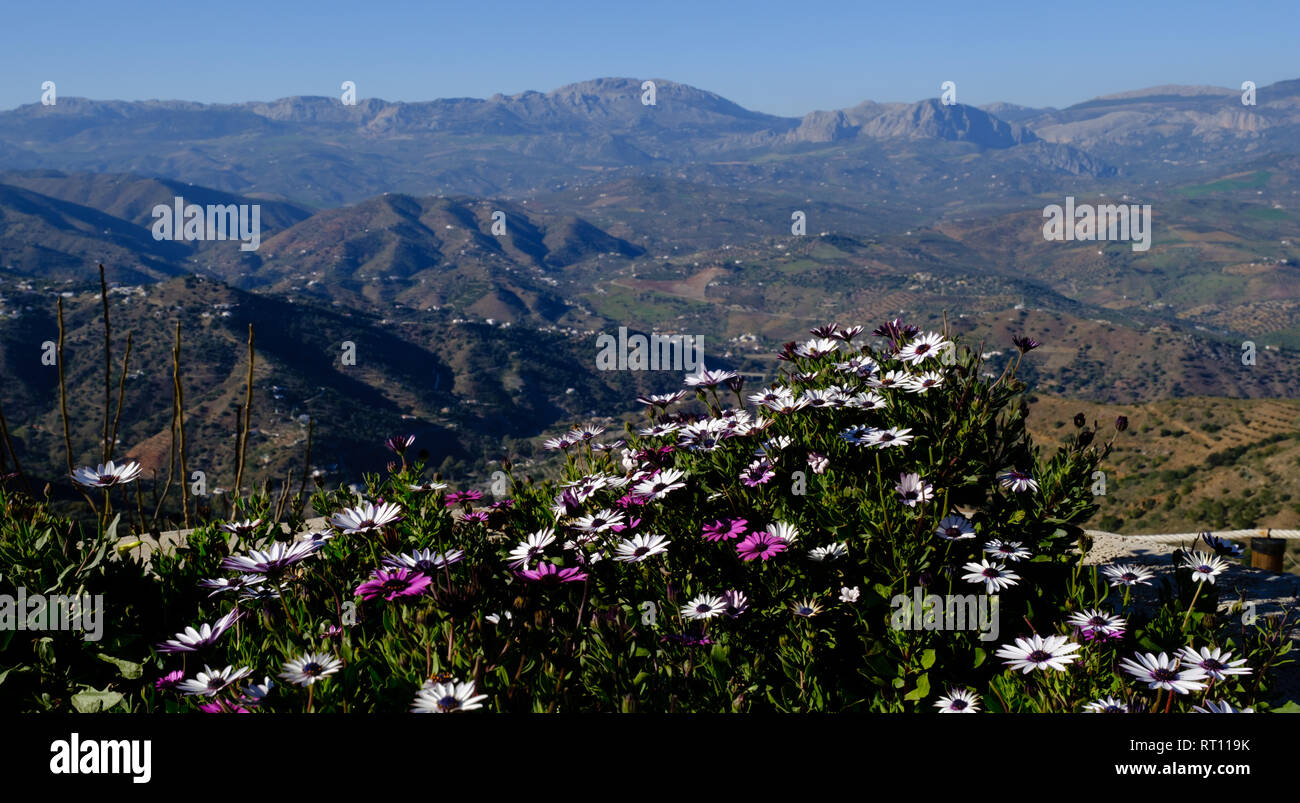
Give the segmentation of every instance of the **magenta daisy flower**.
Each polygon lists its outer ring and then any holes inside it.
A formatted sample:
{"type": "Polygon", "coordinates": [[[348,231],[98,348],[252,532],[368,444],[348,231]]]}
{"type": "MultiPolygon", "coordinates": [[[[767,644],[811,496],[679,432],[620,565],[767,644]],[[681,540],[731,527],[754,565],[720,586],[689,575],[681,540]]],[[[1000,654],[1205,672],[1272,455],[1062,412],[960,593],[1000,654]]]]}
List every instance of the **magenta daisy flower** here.
{"type": "Polygon", "coordinates": [[[765,484],[772,479],[775,475],[772,464],[765,460],[760,460],[753,461],[740,475],[741,480],[747,487],[754,487],[758,485],[765,484]]]}
{"type": "Polygon", "coordinates": [[[462,517],[462,521],[468,523],[485,523],[488,521],[489,515],[487,511],[479,511],[477,512],[467,513],[462,517]]]}
{"type": "Polygon", "coordinates": [[[155,682],[155,688],[160,691],[164,691],[174,689],[179,683],[184,678],[185,674],[183,670],[176,670],[158,678],[155,682]]]}
{"type": "Polygon", "coordinates": [[[415,435],[406,435],[404,436],[394,436],[387,439],[385,443],[388,449],[400,455],[404,454],[415,442],[415,435]]]}
{"type": "Polygon", "coordinates": [[[703,525],[703,537],[708,541],[731,540],[744,535],[746,531],[747,519],[734,519],[730,520],[718,520],[711,524],[703,525]]]}
{"type": "Polygon", "coordinates": [[[454,492],[446,496],[444,503],[446,507],[453,507],[464,502],[471,502],[480,500],[484,494],[477,490],[471,489],[461,492],[454,492]]]}
{"type": "Polygon", "coordinates": [[[535,568],[516,572],[521,577],[529,581],[542,582],[553,584],[582,581],[587,579],[588,575],[577,568],[567,568],[561,569],[553,564],[541,562],[535,568]]]}
{"type": "Polygon", "coordinates": [[[388,601],[392,601],[399,597],[417,596],[424,592],[431,584],[430,578],[420,573],[401,568],[392,571],[376,570],[372,579],[360,584],[354,593],[366,599],[372,599],[382,596],[388,601]]]}
{"type": "Polygon", "coordinates": [[[738,553],[743,560],[748,561],[759,559],[765,561],[786,550],[787,546],[786,542],[780,538],[768,532],[752,533],[737,545],[738,553]]]}

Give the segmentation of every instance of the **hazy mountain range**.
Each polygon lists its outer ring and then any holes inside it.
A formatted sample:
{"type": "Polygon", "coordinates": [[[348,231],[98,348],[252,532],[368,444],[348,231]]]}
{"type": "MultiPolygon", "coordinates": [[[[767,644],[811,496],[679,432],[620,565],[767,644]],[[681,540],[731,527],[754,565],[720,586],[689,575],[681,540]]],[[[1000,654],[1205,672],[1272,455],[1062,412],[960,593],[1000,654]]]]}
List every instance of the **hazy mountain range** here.
{"type": "Polygon", "coordinates": [[[1300,337],[1300,80],[1258,87],[1255,106],[1242,106],[1241,91],[1209,87],[1154,87],[1051,110],[1009,104],[874,103],[786,118],[752,112],[708,91],[657,79],[655,106],[642,105],[641,79],[605,78],[539,93],[407,103],[306,96],[230,105],[61,99],[0,113],[0,362],[10,380],[3,401],[33,466],[52,476],[62,464],[57,401],[39,349],[54,336],[53,295],[64,293],[69,310],[69,378],[78,409],[96,410],[102,395],[96,264],[107,266],[116,332],[136,334],[124,443],[151,467],[166,463],[170,337],[177,319],[196,340],[186,354],[196,418],[214,472],[226,472],[234,407],[242,396],[242,343],[252,322],[262,349],[252,444],[268,473],[301,459],[303,415],[322,422],[314,462],[349,477],[386,459],[378,442],[402,429],[419,432],[434,461],[457,460],[476,472],[502,448],[528,453],[527,439],[596,414],[635,413],[634,392],[677,386],[680,375],[595,372],[594,338],[619,326],[704,335],[707,363],[761,373],[775,367],[763,354],[820,323],[903,316],[936,327],[944,321],[997,352],[1016,331],[1042,334],[1046,344],[1029,371],[1042,392],[1098,402],[1137,404],[1184,396],[1282,397],[1295,395],[1300,337]],[[1045,241],[1041,211],[1065,197],[1153,205],[1154,246],[1138,254],[1125,243],[1045,241]],[[156,241],[150,230],[153,208],[178,198],[197,204],[261,204],[261,243],[243,252],[235,241],[156,241]],[[355,368],[338,364],[340,342],[366,343],[355,368]],[[1259,347],[1254,367],[1239,360],[1245,339],[1259,347]],[[796,212],[806,220],[806,235],[791,234],[796,212]]]}

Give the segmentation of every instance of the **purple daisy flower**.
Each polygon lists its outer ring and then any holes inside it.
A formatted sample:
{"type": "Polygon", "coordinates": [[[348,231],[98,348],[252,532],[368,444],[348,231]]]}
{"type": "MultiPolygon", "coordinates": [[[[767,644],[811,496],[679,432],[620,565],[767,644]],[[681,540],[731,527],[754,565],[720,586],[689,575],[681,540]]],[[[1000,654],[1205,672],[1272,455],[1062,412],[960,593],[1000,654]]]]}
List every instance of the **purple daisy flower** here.
{"type": "Polygon", "coordinates": [[[176,670],[158,678],[155,682],[155,688],[160,691],[165,691],[174,689],[185,676],[184,670],[176,670]]]}
{"type": "Polygon", "coordinates": [[[768,532],[752,533],[737,545],[738,553],[743,560],[748,561],[759,559],[765,561],[786,550],[787,546],[785,541],[768,532]]]}
{"type": "Polygon", "coordinates": [[[406,435],[404,436],[396,436],[388,438],[385,443],[388,449],[400,455],[404,454],[407,449],[414,444],[416,438],[412,435],[406,435]]]}
{"type": "Polygon", "coordinates": [[[1039,347],[1041,343],[1035,339],[1025,336],[1012,336],[1012,342],[1022,354],[1026,353],[1039,347]]]}
{"type": "Polygon", "coordinates": [[[706,524],[703,528],[703,536],[708,541],[731,540],[743,536],[746,531],[747,520],[742,519],[718,520],[711,524],[706,524]]]}
{"type": "Polygon", "coordinates": [[[471,502],[480,500],[484,494],[479,491],[471,489],[461,492],[453,492],[445,497],[445,507],[453,507],[463,502],[471,502]]]}
{"type": "Polygon", "coordinates": [[[366,599],[372,599],[382,596],[388,601],[392,601],[399,597],[420,595],[431,585],[431,579],[423,574],[400,568],[392,571],[376,570],[372,579],[359,585],[354,593],[366,599]]]}
{"type": "Polygon", "coordinates": [[[753,487],[769,482],[775,475],[772,464],[764,460],[757,460],[752,463],[740,474],[740,478],[745,485],[749,487],[753,487]]]}
{"type": "Polygon", "coordinates": [[[527,580],[553,584],[586,580],[588,576],[578,568],[570,568],[560,569],[553,564],[540,562],[535,568],[516,572],[521,577],[527,580]]]}

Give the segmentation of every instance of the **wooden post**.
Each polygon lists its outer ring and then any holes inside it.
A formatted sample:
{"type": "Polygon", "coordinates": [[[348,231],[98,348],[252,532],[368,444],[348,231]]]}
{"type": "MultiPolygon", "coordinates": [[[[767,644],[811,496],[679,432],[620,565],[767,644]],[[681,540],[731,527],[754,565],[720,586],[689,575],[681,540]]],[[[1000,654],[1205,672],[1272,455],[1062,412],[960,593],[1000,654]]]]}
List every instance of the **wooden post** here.
{"type": "Polygon", "coordinates": [[[1282,539],[1275,539],[1271,537],[1271,531],[1265,530],[1263,538],[1251,538],[1250,543],[1252,555],[1252,567],[1274,572],[1282,572],[1286,541],[1282,539]]]}

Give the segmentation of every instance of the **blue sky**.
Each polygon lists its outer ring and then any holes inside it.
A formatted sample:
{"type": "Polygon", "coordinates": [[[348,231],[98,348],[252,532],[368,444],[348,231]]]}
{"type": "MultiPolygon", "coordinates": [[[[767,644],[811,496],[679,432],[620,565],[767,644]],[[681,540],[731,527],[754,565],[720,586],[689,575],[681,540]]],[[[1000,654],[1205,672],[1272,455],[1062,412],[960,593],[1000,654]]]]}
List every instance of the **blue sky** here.
{"type": "Polygon", "coordinates": [[[9,3],[0,18],[0,109],[39,101],[42,81],[55,80],[59,95],[109,99],[180,99],[214,102],[265,100],[292,95],[338,95],[342,80],[356,81],[359,96],[411,101],[549,89],[601,75],[671,79],[713,91],[750,109],[785,115],[850,106],[863,100],[910,101],[937,96],[942,81],[956,81],[959,102],[977,104],[1000,100],[1036,106],[1064,106],[1108,93],[1168,83],[1239,87],[1244,79],[1263,85],[1300,76],[1296,45],[1300,8],[1296,0],[1063,3],[992,0],[981,2],[836,2],[560,0],[477,3],[298,0],[103,3],[44,0],[39,3],[9,3]]]}

